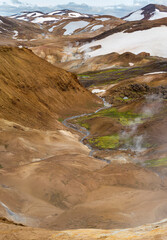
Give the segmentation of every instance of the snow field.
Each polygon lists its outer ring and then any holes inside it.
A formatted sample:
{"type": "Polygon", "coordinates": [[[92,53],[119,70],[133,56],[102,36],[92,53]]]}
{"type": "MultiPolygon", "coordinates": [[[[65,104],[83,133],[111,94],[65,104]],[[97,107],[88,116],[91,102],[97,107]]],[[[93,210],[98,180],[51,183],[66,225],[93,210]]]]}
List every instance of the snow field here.
{"type": "Polygon", "coordinates": [[[136,31],[131,33],[127,33],[123,32],[113,34],[103,39],[91,42],[84,45],[78,49],[82,52],[85,51],[86,58],[87,57],[94,57],[107,54],[114,52],[116,52],[120,54],[127,52],[131,52],[135,54],[140,54],[138,53],[145,52],[150,53],[151,56],[167,57],[167,50],[166,46],[167,38],[167,26],[159,26],[161,27],[157,27],[141,31],[136,31]],[[97,45],[101,45],[101,48],[98,49],[93,51],[87,51],[92,47],[99,46],[97,45]]]}
{"type": "Polygon", "coordinates": [[[89,23],[90,22],[84,21],[75,21],[74,23],[74,21],[69,23],[62,29],[65,29],[66,30],[64,34],[65,35],[69,35],[74,34],[72,33],[78,29],[86,27],[89,23]]]}

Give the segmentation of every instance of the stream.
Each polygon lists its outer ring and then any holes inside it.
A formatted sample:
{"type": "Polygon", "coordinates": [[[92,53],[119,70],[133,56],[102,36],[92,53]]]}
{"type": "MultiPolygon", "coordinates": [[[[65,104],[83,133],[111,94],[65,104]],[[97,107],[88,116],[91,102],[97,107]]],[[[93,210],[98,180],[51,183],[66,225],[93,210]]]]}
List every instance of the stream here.
{"type": "Polygon", "coordinates": [[[30,226],[38,226],[39,223],[38,220],[34,219],[30,217],[24,216],[24,214],[20,213],[13,212],[7,205],[0,201],[0,205],[5,209],[6,213],[6,215],[7,219],[8,219],[16,223],[30,226]]]}
{"type": "Polygon", "coordinates": [[[4,203],[0,201],[0,205],[5,209],[8,216],[12,221],[19,223],[25,224],[26,222],[26,218],[22,216],[19,214],[15,213],[7,207],[4,203]]]}
{"type": "MultiPolygon", "coordinates": [[[[104,106],[100,108],[94,112],[87,114],[88,113],[84,114],[83,114],[67,118],[62,122],[64,126],[65,126],[74,130],[84,135],[80,141],[83,144],[87,146],[90,150],[89,156],[92,157],[93,157],[93,153],[96,151],[91,147],[92,146],[88,143],[85,144],[84,141],[89,135],[90,137],[90,133],[85,127],[81,127],[80,125],[79,129],[77,128],[75,124],[69,123],[69,121],[75,119],[86,116],[90,116],[94,114],[95,113],[97,113],[102,110],[110,108],[112,105],[107,102],[106,101],[104,98],[101,98],[103,101],[104,106]]],[[[110,161],[99,157],[96,157],[96,159],[98,159],[102,161],[104,161],[108,163],[110,163],[110,161]]]]}

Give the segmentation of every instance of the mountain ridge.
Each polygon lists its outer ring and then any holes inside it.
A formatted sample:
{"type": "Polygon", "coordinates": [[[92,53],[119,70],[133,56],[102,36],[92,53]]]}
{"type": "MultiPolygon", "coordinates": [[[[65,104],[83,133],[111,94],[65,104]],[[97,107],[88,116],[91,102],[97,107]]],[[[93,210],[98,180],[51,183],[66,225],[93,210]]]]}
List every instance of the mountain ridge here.
{"type": "Polygon", "coordinates": [[[162,18],[167,17],[167,6],[163,5],[153,4],[149,4],[144,7],[127,15],[121,19],[123,19],[128,21],[145,20],[154,20],[162,18]]]}

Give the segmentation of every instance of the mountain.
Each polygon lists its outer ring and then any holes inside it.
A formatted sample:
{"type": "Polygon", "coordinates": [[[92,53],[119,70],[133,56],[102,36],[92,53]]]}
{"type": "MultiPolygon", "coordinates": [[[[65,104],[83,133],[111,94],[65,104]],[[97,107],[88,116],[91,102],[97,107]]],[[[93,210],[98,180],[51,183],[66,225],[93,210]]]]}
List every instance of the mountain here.
{"type": "Polygon", "coordinates": [[[129,21],[147,20],[154,20],[158,19],[165,18],[167,17],[167,6],[154,4],[150,4],[136,11],[131,13],[124,17],[123,18],[124,20],[129,21]]]}
{"type": "Polygon", "coordinates": [[[41,24],[47,22],[58,22],[60,20],[70,18],[75,18],[80,17],[87,18],[92,15],[90,15],[84,14],[73,11],[68,10],[64,9],[66,10],[59,10],[53,11],[49,13],[45,13],[38,11],[27,12],[23,12],[19,14],[16,14],[10,17],[10,18],[14,18],[19,20],[28,21],[41,24]],[[53,16],[52,17],[52,18],[49,17],[53,16]]]}
{"type": "Polygon", "coordinates": [[[80,41],[92,37],[92,38],[111,29],[112,29],[126,22],[124,20],[107,15],[99,16],[101,15],[93,15],[83,14],[76,12],[68,10],[62,10],[60,11],[54,11],[47,14],[38,11],[32,12],[25,12],[21,14],[15,15],[9,18],[7,17],[1,17],[0,30],[3,34],[0,34],[0,44],[3,45],[23,47],[30,48],[32,49],[34,53],[55,65],[66,70],[75,71],[82,62],[83,57],[78,51],[80,45],[80,41]],[[72,64],[70,62],[74,60],[81,61],[81,62],[72,64]]]}
{"type": "Polygon", "coordinates": [[[161,19],[150,21],[144,22],[136,21],[135,24],[132,22],[128,22],[124,24],[118,26],[112,30],[108,31],[93,38],[89,39],[89,43],[83,43],[83,46],[80,47],[80,51],[84,52],[87,58],[100,56],[108,54],[114,52],[121,54],[126,52],[130,52],[136,54],[143,52],[149,53],[152,56],[164,57],[165,59],[167,56],[166,51],[163,51],[166,47],[165,43],[167,39],[167,18],[163,18],[165,19],[161,19]]]}
{"type": "Polygon", "coordinates": [[[96,15],[84,14],[77,12],[69,10],[58,10],[45,14],[43,13],[38,11],[32,12],[25,12],[11,16],[10,18],[29,22],[39,24],[41,28],[46,30],[48,35],[50,35],[53,33],[56,35],[75,35],[87,33],[91,34],[91,32],[94,32],[98,30],[104,31],[108,29],[112,28],[116,26],[121,22],[124,22],[121,19],[113,17],[109,15],[96,15]]]}
{"type": "Polygon", "coordinates": [[[94,36],[114,28],[120,24],[125,22],[124,20],[107,15],[102,16],[98,15],[91,15],[83,14],[76,12],[68,10],[64,10],[60,11],[54,11],[47,14],[38,11],[32,12],[25,12],[21,14],[17,14],[10,17],[0,17],[0,44],[3,45],[5,40],[7,45],[30,47],[35,45],[39,46],[44,45],[48,42],[53,43],[51,42],[59,41],[58,37],[64,37],[62,40],[64,48],[68,42],[72,41],[68,37],[72,36],[78,38],[78,39],[83,38],[90,36],[94,36]]]}
{"type": "Polygon", "coordinates": [[[5,40],[6,41],[12,42],[16,39],[19,39],[25,41],[26,38],[29,39],[40,37],[40,34],[41,36],[43,32],[38,25],[31,23],[24,22],[20,23],[21,22],[14,19],[10,19],[6,17],[1,17],[0,15],[0,33],[1,45],[3,45],[5,40]]]}
{"type": "MultiPolygon", "coordinates": [[[[43,4],[37,4],[29,3],[24,3],[20,1],[12,1],[12,5],[10,0],[6,0],[1,3],[0,4],[0,15],[7,16],[8,16],[25,11],[29,12],[30,11],[35,11],[37,10],[45,13],[54,11],[56,8],[56,10],[69,9],[69,10],[83,13],[87,14],[112,15],[116,17],[122,17],[126,15],[131,11],[131,12],[135,10],[136,10],[136,6],[132,6],[121,4],[109,6],[93,6],[85,4],[80,3],[82,4],[71,2],[67,4],[51,5],[48,6],[46,3],[41,6],[43,4]]],[[[144,5],[144,3],[139,3],[138,2],[137,7],[144,5]]]]}
{"type": "Polygon", "coordinates": [[[166,58],[167,56],[165,49],[166,47],[167,18],[161,19],[150,21],[136,21],[136,23],[130,22],[131,21],[121,23],[111,29],[100,34],[96,33],[93,37],[89,34],[84,35],[81,37],[74,36],[67,39],[71,42],[57,43],[60,47],[54,53],[53,51],[55,44],[45,44],[45,46],[36,46],[32,47],[34,53],[46,59],[52,63],[67,70],[78,73],[81,73],[89,71],[94,71],[102,69],[106,69],[112,67],[124,67],[137,66],[151,62],[161,58],[166,58]],[[48,50],[52,47],[52,51],[48,50]]]}
{"type": "MultiPolygon", "coordinates": [[[[58,67],[75,72],[79,72],[102,69],[112,66],[123,66],[138,65],[152,61],[153,61],[153,57],[167,57],[165,51],[164,51],[166,39],[166,19],[160,19],[143,22],[137,21],[135,25],[130,21],[126,22],[125,20],[106,15],[101,16],[85,14],[65,9],[66,10],[57,10],[46,14],[40,11],[26,12],[2,19],[2,30],[3,34],[0,38],[0,43],[4,44],[4,40],[9,45],[31,48],[34,53],[58,67]],[[132,58],[125,61],[125,56],[128,56],[127,52],[137,55],[140,54],[140,57],[130,57],[132,58]],[[3,21],[9,22],[7,27],[3,26],[3,21]],[[161,36],[161,44],[159,44],[159,36],[161,36]],[[150,35],[152,40],[150,45],[150,35]],[[120,56],[113,54],[115,53],[120,55],[120,56]]],[[[149,5],[142,9],[146,9],[150,6],[155,6],[157,5],[149,5]]],[[[164,6],[158,6],[162,10],[164,6]]]]}
{"type": "Polygon", "coordinates": [[[33,54],[31,50],[22,48],[22,49],[7,47],[0,47],[1,77],[1,97],[0,101],[1,109],[1,118],[21,124],[28,127],[48,129],[56,128],[57,123],[56,120],[64,115],[68,115],[78,110],[80,112],[84,111],[85,106],[95,100],[93,96],[79,84],[76,76],[61,69],[57,68],[33,54]],[[82,104],[79,104],[81,100],[82,104]]]}

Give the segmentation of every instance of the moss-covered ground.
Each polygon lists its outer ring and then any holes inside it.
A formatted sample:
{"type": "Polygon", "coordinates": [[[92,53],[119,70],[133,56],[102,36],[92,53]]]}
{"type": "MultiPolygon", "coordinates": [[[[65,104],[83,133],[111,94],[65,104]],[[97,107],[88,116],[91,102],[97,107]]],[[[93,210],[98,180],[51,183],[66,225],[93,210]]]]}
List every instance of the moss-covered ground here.
{"type": "Polygon", "coordinates": [[[107,136],[97,137],[91,138],[87,141],[92,145],[93,145],[98,148],[103,149],[114,149],[118,147],[119,145],[119,136],[118,134],[114,134],[114,135],[107,136]]]}
{"type": "Polygon", "coordinates": [[[145,162],[146,164],[146,166],[151,167],[158,167],[167,166],[167,157],[162,158],[158,159],[149,160],[145,162]]]}
{"type": "Polygon", "coordinates": [[[88,129],[90,129],[89,123],[86,121],[88,120],[99,117],[104,117],[113,118],[121,123],[121,125],[126,126],[128,126],[135,123],[140,123],[143,121],[141,120],[147,117],[146,115],[145,115],[134,113],[130,111],[123,111],[125,112],[120,111],[115,108],[108,108],[110,109],[105,109],[96,113],[93,114],[89,116],[85,116],[74,120],[74,123],[79,124],[79,125],[84,127],[88,129]]]}
{"type": "Polygon", "coordinates": [[[142,66],[129,68],[113,68],[105,70],[90,72],[88,72],[81,74],[78,75],[80,81],[83,85],[87,87],[92,86],[104,85],[114,83],[139,76],[151,72],[162,71],[166,71],[166,68],[167,66],[166,62],[162,63],[163,62],[155,62],[157,63],[152,63],[149,65],[142,66]]]}
{"type": "MultiPolygon", "coordinates": [[[[88,130],[92,129],[91,128],[90,120],[96,118],[103,118],[103,117],[107,118],[111,118],[120,123],[123,127],[134,125],[132,124],[137,124],[142,123],[147,116],[139,114],[129,111],[119,111],[118,109],[114,108],[109,108],[100,111],[89,116],[85,116],[77,119],[74,119],[72,122],[86,128],[88,130]]],[[[118,148],[121,144],[121,146],[130,141],[130,139],[124,139],[119,137],[119,133],[117,133],[113,135],[99,136],[92,136],[92,137],[88,139],[89,144],[100,149],[113,149],[118,148]]]]}

